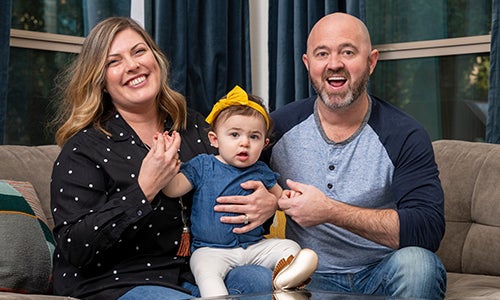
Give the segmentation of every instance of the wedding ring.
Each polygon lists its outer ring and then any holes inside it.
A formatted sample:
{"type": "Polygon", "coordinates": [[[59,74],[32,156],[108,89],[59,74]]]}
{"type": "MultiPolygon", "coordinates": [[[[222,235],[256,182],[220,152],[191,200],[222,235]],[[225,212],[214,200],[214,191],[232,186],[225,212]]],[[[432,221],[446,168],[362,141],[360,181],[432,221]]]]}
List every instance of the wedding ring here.
{"type": "Polygon", "coordinates": [[[249,219],[248,215],[245,214],[244,217],[245,215],[244,223],[245,225],[249,224],[249,219]]]}

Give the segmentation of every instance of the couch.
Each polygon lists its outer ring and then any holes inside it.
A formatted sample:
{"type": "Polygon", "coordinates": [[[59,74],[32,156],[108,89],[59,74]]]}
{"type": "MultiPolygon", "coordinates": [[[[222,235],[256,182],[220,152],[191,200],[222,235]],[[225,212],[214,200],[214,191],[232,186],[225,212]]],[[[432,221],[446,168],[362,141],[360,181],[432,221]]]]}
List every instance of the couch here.
{"type": "MultiPolygon", "coordinates": [[[[446,299],[500,299],[500,145],[447,140],[433,142],[441,179],[445,194],[445,204],[446,232],[440,248],[437,253],[445,265],[448,272],[448,283],[446,299]]],[[[53,145],[43,146],[22,146],[0,145],[0,179],[31,182],[35,190],[46,218],[47,225],[51,228],[53,224],[50,208],[50,198],[49,183],[53,163],[59,151],[58,147],[53,145]]],[[[23,294],[8,292],[0,292],[0,299],[39,299],[54,300],[71,298],[37,294],[23,294]]],[[[2,284],[0,276],[0,291],[2,284]]]]}
{"type": "Polygon", "coordinates": [[[445,197],[445,209],[446,231],[440,247],[437,252],[446,267],[448,275],[447,299],[500,299],[500,145],[447,140],[440,140],[433,143],[435,153],[445,197]]]}

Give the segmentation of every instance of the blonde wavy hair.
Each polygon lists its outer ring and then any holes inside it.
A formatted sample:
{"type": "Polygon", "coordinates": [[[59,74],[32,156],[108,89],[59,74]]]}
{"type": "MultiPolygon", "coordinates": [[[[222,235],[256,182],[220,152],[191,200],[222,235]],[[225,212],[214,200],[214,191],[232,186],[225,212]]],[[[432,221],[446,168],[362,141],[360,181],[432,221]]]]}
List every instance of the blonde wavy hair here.
{"type": "Polygon", "coordinates": [[[141,36],[152,51],[161,71],[161,85],[159,93],[156,98],[161,125],[168,115],[173,121],[173,130],[181,130],[186,128],[187,105],[184,96],[169,87],[169,62],[158,46],[145,30],[137,23],[130,18],[120,17],[112,17],[102,21],[93,28],[85,40],[81,52],[75,61],[58,77],[56,84],[60,101],[58,104],[57,113],[52,123],[57,129],[55,136],[58,145],[62,146],[81,129],[93,125],[104,133],[110,135],[103,127],[103,122],[110,117],[113,107],[109,94],[104,93],[105,83],[106,61],[110,46],[117,33],[127,29],[131,29],[137,32],[141,36]]]}

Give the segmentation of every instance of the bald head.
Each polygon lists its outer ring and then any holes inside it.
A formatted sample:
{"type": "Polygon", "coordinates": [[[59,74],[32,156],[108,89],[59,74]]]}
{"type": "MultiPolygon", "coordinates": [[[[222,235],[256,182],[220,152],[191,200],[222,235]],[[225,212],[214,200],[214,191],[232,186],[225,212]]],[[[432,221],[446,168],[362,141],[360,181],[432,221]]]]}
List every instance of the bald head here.
{"type": "Polygon", "coordinates": [[[344,13],[334,13],[325,16],[318,21],[312,28],[307,41],[307,52],[312,51],[311,47],[319,40],[325,40],[339,38],[344,38],[351,39],[357,42],[360,46],[365,47],[368,52],[371,50],[371,42],[368,30],[364,23],[359,19],[351,15],[344,13]]]}
{"type": "Polygon", "coordinates": [[[353,16],[343,13],[334,13],[321,18],[312,28],[307,41],[307,52],[301,57],[308,72],[310,79],[322,103],[330,109],[344,109],[348,108],[366,106],[368,102],[368,97],[366,91],[367,82],[375,67],[378,59],[378,51],[372,48],[369,33],[363,22],[353,16]]]}

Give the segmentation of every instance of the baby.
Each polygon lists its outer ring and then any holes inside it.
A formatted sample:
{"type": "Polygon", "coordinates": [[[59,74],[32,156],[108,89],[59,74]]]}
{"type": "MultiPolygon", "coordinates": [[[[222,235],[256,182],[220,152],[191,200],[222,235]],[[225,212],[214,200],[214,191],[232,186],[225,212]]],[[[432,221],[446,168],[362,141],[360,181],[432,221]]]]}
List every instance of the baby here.
{"type": "MultiPolygon", "coordinates": [[[[194,195],[191,215],[192,253],[190,264],[202,297],[228,295],[224,279],[229,270],[236,266],[255,264],[274,269],[273,284],[274,289],[287,289],[305,286],[311,275],[317,268],[318,258],[315,252],[310,249],[301,249],[297,243],[288,239],[267,239],[263,237],[264,227],[260,226],[244,234],[233,234],[234,224],[226,224],[219,221],[223,213],[215,212],[216,199],[221,196],[234,195],[248,195],[251,191],[242,189],[240,184],[249,180],[260,180],[272,194],[279,198],[283,192],[277,181],[279,175],[274,172],[263,162],[259,160],[262,150],[268,145],[271,128],[271,120],[260,99],[253,95],[249,95],[237,85],[228,95],[216,103],[206,120],[211,126],[208,136],[212,146],[218,148],[219,155],[201,154],[181,166],[180,171],[162,191],[169,197],[179,197],[194,189],[194,195]]],[[[176,131],[171,135],[165,134],[167,146],[181,137],[176,131]]],[[[244,214],[242,224],[247,225],[251,220],[244,214]]]]}

